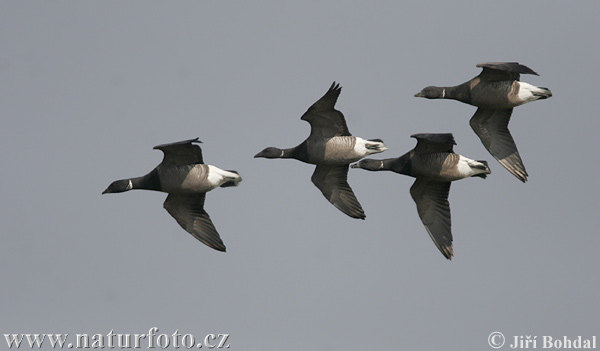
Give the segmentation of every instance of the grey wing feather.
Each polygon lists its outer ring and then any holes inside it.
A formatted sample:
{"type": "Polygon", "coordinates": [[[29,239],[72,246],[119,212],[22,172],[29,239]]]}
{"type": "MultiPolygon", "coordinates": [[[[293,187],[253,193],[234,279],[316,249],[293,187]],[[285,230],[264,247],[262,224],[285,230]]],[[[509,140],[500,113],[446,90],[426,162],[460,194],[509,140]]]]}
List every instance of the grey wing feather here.
{"type": "Polygon", "coordinates": [[[508,126],[513,109],[492,109],[478,108],[476,112],[470,121],[471,127],[479,137],[482,143],[494,158],[513,175],[523,182],[526,182],[528,176],[514,140],[510,133],[508,126]]]}
{"type": "Polygon", "coordinates": [[[183,195],[181,194],[169,194],[164,203],[164,208],[168,211],[170,215],[174,217],[181,227],[191,234],[197,239],[208,246],[219,251],[226,251],[226,248],[221,239],[207,212],[204,209],[205,198],[206,194],[183,195]]]}
{"type": "Polygon", "coordinates": [[[301,119],[310,123],[311,127],[310,138],[330,138],[336,136],[351,136],[344,117],[342,113],[334,108],[342,88],[334,82],[330,88],[323,97],[313,104],[303,115],[301,119]]]}
{"type": "Polygon", "coordinates": [[[453,145],[457,145],[451,133],[443,133],[439,134],[414,134],[410,136],[417,139],[417,145],[414,149],[416,154],[437,153],[453,153],[453,145]]]}
{"type": "Polygon", "coordinates": [[[202,152],[200,147],[193,143],[201,143],[198,138],[193,139],[167,144],[158,145],[153,148],[163,151],[164,155],[162,163],[164,165],[170,166],[192,164],[203,164],[202,152]]]}
{"type": "Polygon", "coordinates": [[[451,227],[451,217],[448,199],[451,182],[434,182],[421,179],[417,179],[410,189],[411,195],[417,206],[418,214],[431,238],[439,250],[447,259],[451,259],[453,255],[453,251],[451,227]]]}
{"type": "Polygon", "coordinates": [[[352,190],[347,182],[348,165],[340,166],[330,166],[318,165],[313,174],[311,180],[321,191],[326,198],[337,208],[352,218],[364,219],[365,215],[363,210],[352,190]]]}

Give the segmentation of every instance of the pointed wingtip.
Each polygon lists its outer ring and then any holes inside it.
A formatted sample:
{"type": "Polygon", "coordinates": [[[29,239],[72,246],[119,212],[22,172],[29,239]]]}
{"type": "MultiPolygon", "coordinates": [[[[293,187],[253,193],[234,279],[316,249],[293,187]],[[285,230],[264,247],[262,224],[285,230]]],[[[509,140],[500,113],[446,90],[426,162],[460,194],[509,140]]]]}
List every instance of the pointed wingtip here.
{"type": "Polygon", "coordinates": [[[340,84],[335,81],[334,80],[330,88],[329,87],[329,91],[336,91],[341,92],[342,86],[341,88],[340,84]]]}
{"type": "Polygon", "coordinates": [[[454,256],[453,248],[453,244],[451,244],[440,250],[445,257],[446,258],[451,261],[453,256],[454,256]]]}
{"type": "Polygon", "coordinates": [[[518,154],[514,154],[504,159],[499,159],[495,157],[498,161],[505,169],[519,180],[524,183],[526,183],[528,179],[528,174],[524,167],[523,163],[518,154]]]}

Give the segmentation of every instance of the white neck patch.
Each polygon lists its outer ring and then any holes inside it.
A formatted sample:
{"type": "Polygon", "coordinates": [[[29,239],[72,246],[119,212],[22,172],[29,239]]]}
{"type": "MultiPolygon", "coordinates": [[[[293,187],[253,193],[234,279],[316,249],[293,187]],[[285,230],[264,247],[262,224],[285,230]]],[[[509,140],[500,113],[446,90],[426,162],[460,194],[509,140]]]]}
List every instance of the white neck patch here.
{"type": "Polygon", "coordinates": [[[442,98],[445,98],[445,88],[443,88],[442,94],[442,98]]]}
{"type": "Polygon", "coordinates": [[[127,186],[126,189],[127,190],[131,190],[133,188],[132,181],[130,178],[127,186]]]}

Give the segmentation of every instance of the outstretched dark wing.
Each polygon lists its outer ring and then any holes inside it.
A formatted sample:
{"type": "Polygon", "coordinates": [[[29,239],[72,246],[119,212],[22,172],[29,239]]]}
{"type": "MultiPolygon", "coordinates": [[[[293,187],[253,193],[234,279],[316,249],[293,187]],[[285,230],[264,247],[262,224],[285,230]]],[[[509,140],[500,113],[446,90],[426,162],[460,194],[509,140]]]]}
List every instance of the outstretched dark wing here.
{"type": "Polygon", "coordinates": [[[201,143],[198,138],[192,139],[168,144],[156,145],[153,149],[163,150],[164,156],[162,164],[168,166],[172,166],[192,164],[203,164],[202,152],[200,147],[193,143],[201,143]]]}
{"type": "Polygon", "coordinates": [[[438,153],[453,153],[453,145],[457,145],[451,133],[442,133],[440,134],[414,134],[410,136],[417,139],[417,144],[415,148],[414,147],[415,154],[438,153]]]}
{"type": "Polygon", "coordinates": [[[312,182],[318,187],[326,198],[337,208],[352,218],[364,219],[365,215],[363,210],[347,181],[347,177],[349,165],[337,166],[332,166],[318,165],[315,170],[311,178],[312,182]]]}
{"type": "Polygon", "coordinates": [[[208,214],[204,209],[205,198],[206,194],[201,194],[186,195],[182,194],[169,194],[164,203],[164,208],[174,217],[181,227],[191,234],[197,239],[208,246],[219,251],[226,251],[226,248],[221,239],[208,214]]]}
{"type": "Polygon", "coordinates": [[[526,171],[516,145],[508,129],[508,125],[513,109],[494,109],[478,108],[476,112],[470,121],[471,127],[479,137],[483,144],[490,153],[495,158],[511,173],[521,181],[526,183],[528,175],[526,171]]]}
{"type": "Polygon", "coordinates": [[[342,113],[334,108],[336,102],[341,92],[341,87],[334,82],[330,88],[323,97],[313,104],[303,115],[301,119],[310,123],[311,127],[311,131],[310,138],[319,138],[317,139],[330,138],[336,136],[351,136],[344,117],[342,113]]]}
{"type": "Polygon", "coordinates": [[[508,80],[520,80],[520,74],[528,74],[539,75],[528,67],[520,64],[516,62],[487,62],[475,65],[483,69],[482,73],[478,76],[483,80],[493,81],[508,80]]]}
{"type": "Polygon", "coordinates": [[[451,228],[451,217],[448,199],[451,182],[435,182],[422,179],[417,179],[410,189],[411,195],[417,206],[418,214],[431,238],[441,252],[447,259],[451,259],[453,255],[452,237],[451,228]]]}

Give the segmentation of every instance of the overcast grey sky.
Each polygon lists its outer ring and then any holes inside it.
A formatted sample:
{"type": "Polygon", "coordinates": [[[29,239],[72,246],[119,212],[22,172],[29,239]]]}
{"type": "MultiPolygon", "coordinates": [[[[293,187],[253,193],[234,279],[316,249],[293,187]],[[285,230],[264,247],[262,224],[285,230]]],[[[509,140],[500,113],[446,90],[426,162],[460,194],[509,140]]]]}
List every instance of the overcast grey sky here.
{"type": "Polygon", "coordinates": [[[156,326],[159,334],[193,334],[198,342],[207,334],[227,333],[230,350],[489,350],[488,337],[494,331],[515,335],[600,337],[599,220],[598,94],[600,3],[544,1],[460,2],[183,1],[0,2],[1,211],[0,333],[141,334],[156,326]],[[489,160],[492,173],[487,179],[471,178],[453,183],[450,195],[455,258],[448,262],[438,251],[420,221],[408,190],[414,179],[396,174],[350,170],[349,182],[367,214],[366,221],[350,219],[327,202],[310,180],[314,167],[297,161],[253,159],[253,155],[267,146],[294,147],[306,138],[311,128],[299,118],[336,80],[343,88],[336,107],[344,113],[352,135],[383,139],[389,149],[375,158],[398,157],[416,145],[409,135],[421,132],[452,132],[457,142],[455,151],[473,159],[489,160]],[[528,184],[520,183],[490,156],[467,123],[476,108],[456,102],[419,99],[412,96],[427,85],[455,85],[480,73],[475,64],[488,61],[519,61],[541,74],[521,77],[526,82],[551,89],[554,97],[515,108],[510,127],[530,176],[528,184]],[[225,254],[212,250],[181,229],[162,207],[166,194],[144,191],[100,196],[111,181],[145,174],[161,161],[162,155],[153,145],[200,137],[206,163],[238,171],[245,180],[236,188],[216,189],[207,195],[206,207],[229,250],[225,254]]]}

